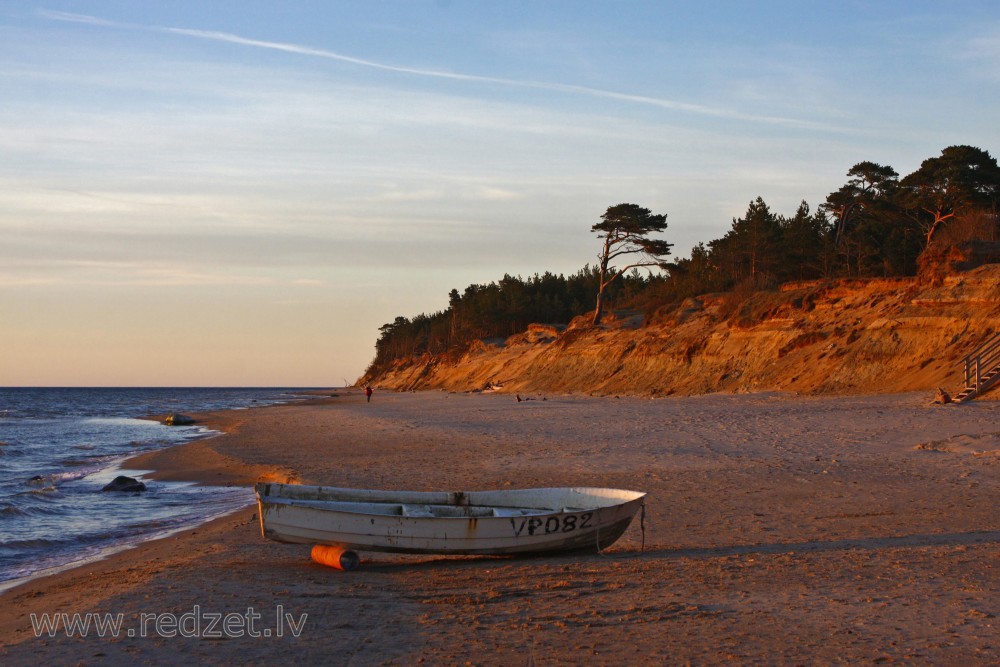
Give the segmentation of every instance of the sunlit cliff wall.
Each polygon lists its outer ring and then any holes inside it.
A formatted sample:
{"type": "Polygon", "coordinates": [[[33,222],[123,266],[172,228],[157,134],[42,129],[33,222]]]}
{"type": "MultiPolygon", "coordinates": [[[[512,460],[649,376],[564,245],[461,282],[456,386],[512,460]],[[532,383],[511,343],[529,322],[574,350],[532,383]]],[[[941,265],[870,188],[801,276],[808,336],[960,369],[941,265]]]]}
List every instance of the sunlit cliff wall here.
{"type": "Polygon", "coordinates": [[[730,294],[706,295],[658,313],[647,321],[637,314],[619,312],[603,326],[593,327],[580,317],[564,330],[538,325],[505,341],[482,342],[457,360],[424,357],[398,362],[389,372],[367,380],[386,390],[441,389],[466,392],[500,384],[500,391],[523,394],[560,393],[658,395],[779,390],[812,394],[827,393],[892,392],[945,389],[955,394],[962,383],[961,358],[1000,328],[1000,265],[992,264],[935,279],[844,280],[785,285],[781,290],[739,298],[730,294]]]}

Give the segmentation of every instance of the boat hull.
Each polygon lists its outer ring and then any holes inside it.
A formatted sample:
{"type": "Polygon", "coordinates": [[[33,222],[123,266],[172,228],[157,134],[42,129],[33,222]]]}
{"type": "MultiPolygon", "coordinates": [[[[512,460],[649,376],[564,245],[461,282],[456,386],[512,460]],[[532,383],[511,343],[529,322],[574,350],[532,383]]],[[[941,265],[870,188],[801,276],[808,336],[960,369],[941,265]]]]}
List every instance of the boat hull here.
{"type": "Polygon", "coordinates": [[[408,553],[489,555],[542,553],[577,550],[599,551],[613,544],[626,530],[643,503],[645,493],[612,489],[576,488],[444,493],[372,491],[296,485],[261,484],[257,487],[262,533],[265,538],[283,542],[336,545],[355,550],[408,553]]]}

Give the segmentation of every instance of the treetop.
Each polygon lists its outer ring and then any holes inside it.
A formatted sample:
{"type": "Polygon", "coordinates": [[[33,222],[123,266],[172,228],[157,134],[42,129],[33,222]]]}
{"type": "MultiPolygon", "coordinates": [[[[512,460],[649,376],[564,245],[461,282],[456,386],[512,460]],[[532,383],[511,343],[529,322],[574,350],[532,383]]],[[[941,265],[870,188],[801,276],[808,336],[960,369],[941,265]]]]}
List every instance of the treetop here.
{"type": "Polygon", "coordinates": [[[601,222],[594,224],[591,230],[597,232],[604,232],[619,235],[636,235],[643,236],[652,232],[666,230],[666,214],[653,215],[649,209],[630,203],[623,203],[614,206],[610,206],[601,217],[601,222]]]}

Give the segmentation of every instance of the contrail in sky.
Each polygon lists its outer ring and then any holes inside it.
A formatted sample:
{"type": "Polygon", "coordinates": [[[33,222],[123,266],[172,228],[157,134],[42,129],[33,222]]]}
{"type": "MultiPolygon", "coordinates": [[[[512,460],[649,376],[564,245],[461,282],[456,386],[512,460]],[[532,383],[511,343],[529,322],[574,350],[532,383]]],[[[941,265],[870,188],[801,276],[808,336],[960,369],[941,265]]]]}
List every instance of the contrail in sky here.
{"type": "Polygon", "coordinates": [[[617,92],[575,85],[499,78],[437,70],[417,68],[386,64],[346,55],[324,49],[294,44],[253,39],[226,32],[115,22],[87,15],[49,10],[38,10],[41,16],[52,20],[123,29],[153,31],[202,39],[334,60],[358,66],[410,75],[460,81],[545,90],[616,100],[706,116],[788,126],[796,128],[843,131],[827,124],[782,117],[747,114],[735,110],[723,109],[659,98],[617,92]]]}

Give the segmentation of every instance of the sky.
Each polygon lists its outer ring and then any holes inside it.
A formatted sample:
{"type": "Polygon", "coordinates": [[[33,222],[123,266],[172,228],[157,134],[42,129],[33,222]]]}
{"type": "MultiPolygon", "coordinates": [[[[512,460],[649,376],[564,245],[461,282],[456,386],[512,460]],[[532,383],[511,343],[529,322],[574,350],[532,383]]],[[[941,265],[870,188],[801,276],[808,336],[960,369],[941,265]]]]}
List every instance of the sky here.
{"type": "Polygon", "coordinates": [[[967,144],[1000,152],[1000,2],[935,0],[655,1],[268,1],[0,0],[0,386],[337,386],[357,380],[373,357],[379,326],[396,318],[444,310],[450,289],[549,271],[568,275],[595,261],[600,244],[590,229],[609,206],[632,202],[668,216],[665,236],[678,256],[723,235],[758,195],[778,214],[791,215],[803,199],[814,209],[845,182],[849,167],[868,159],[908,174],[949,145],[967,144]]]}

